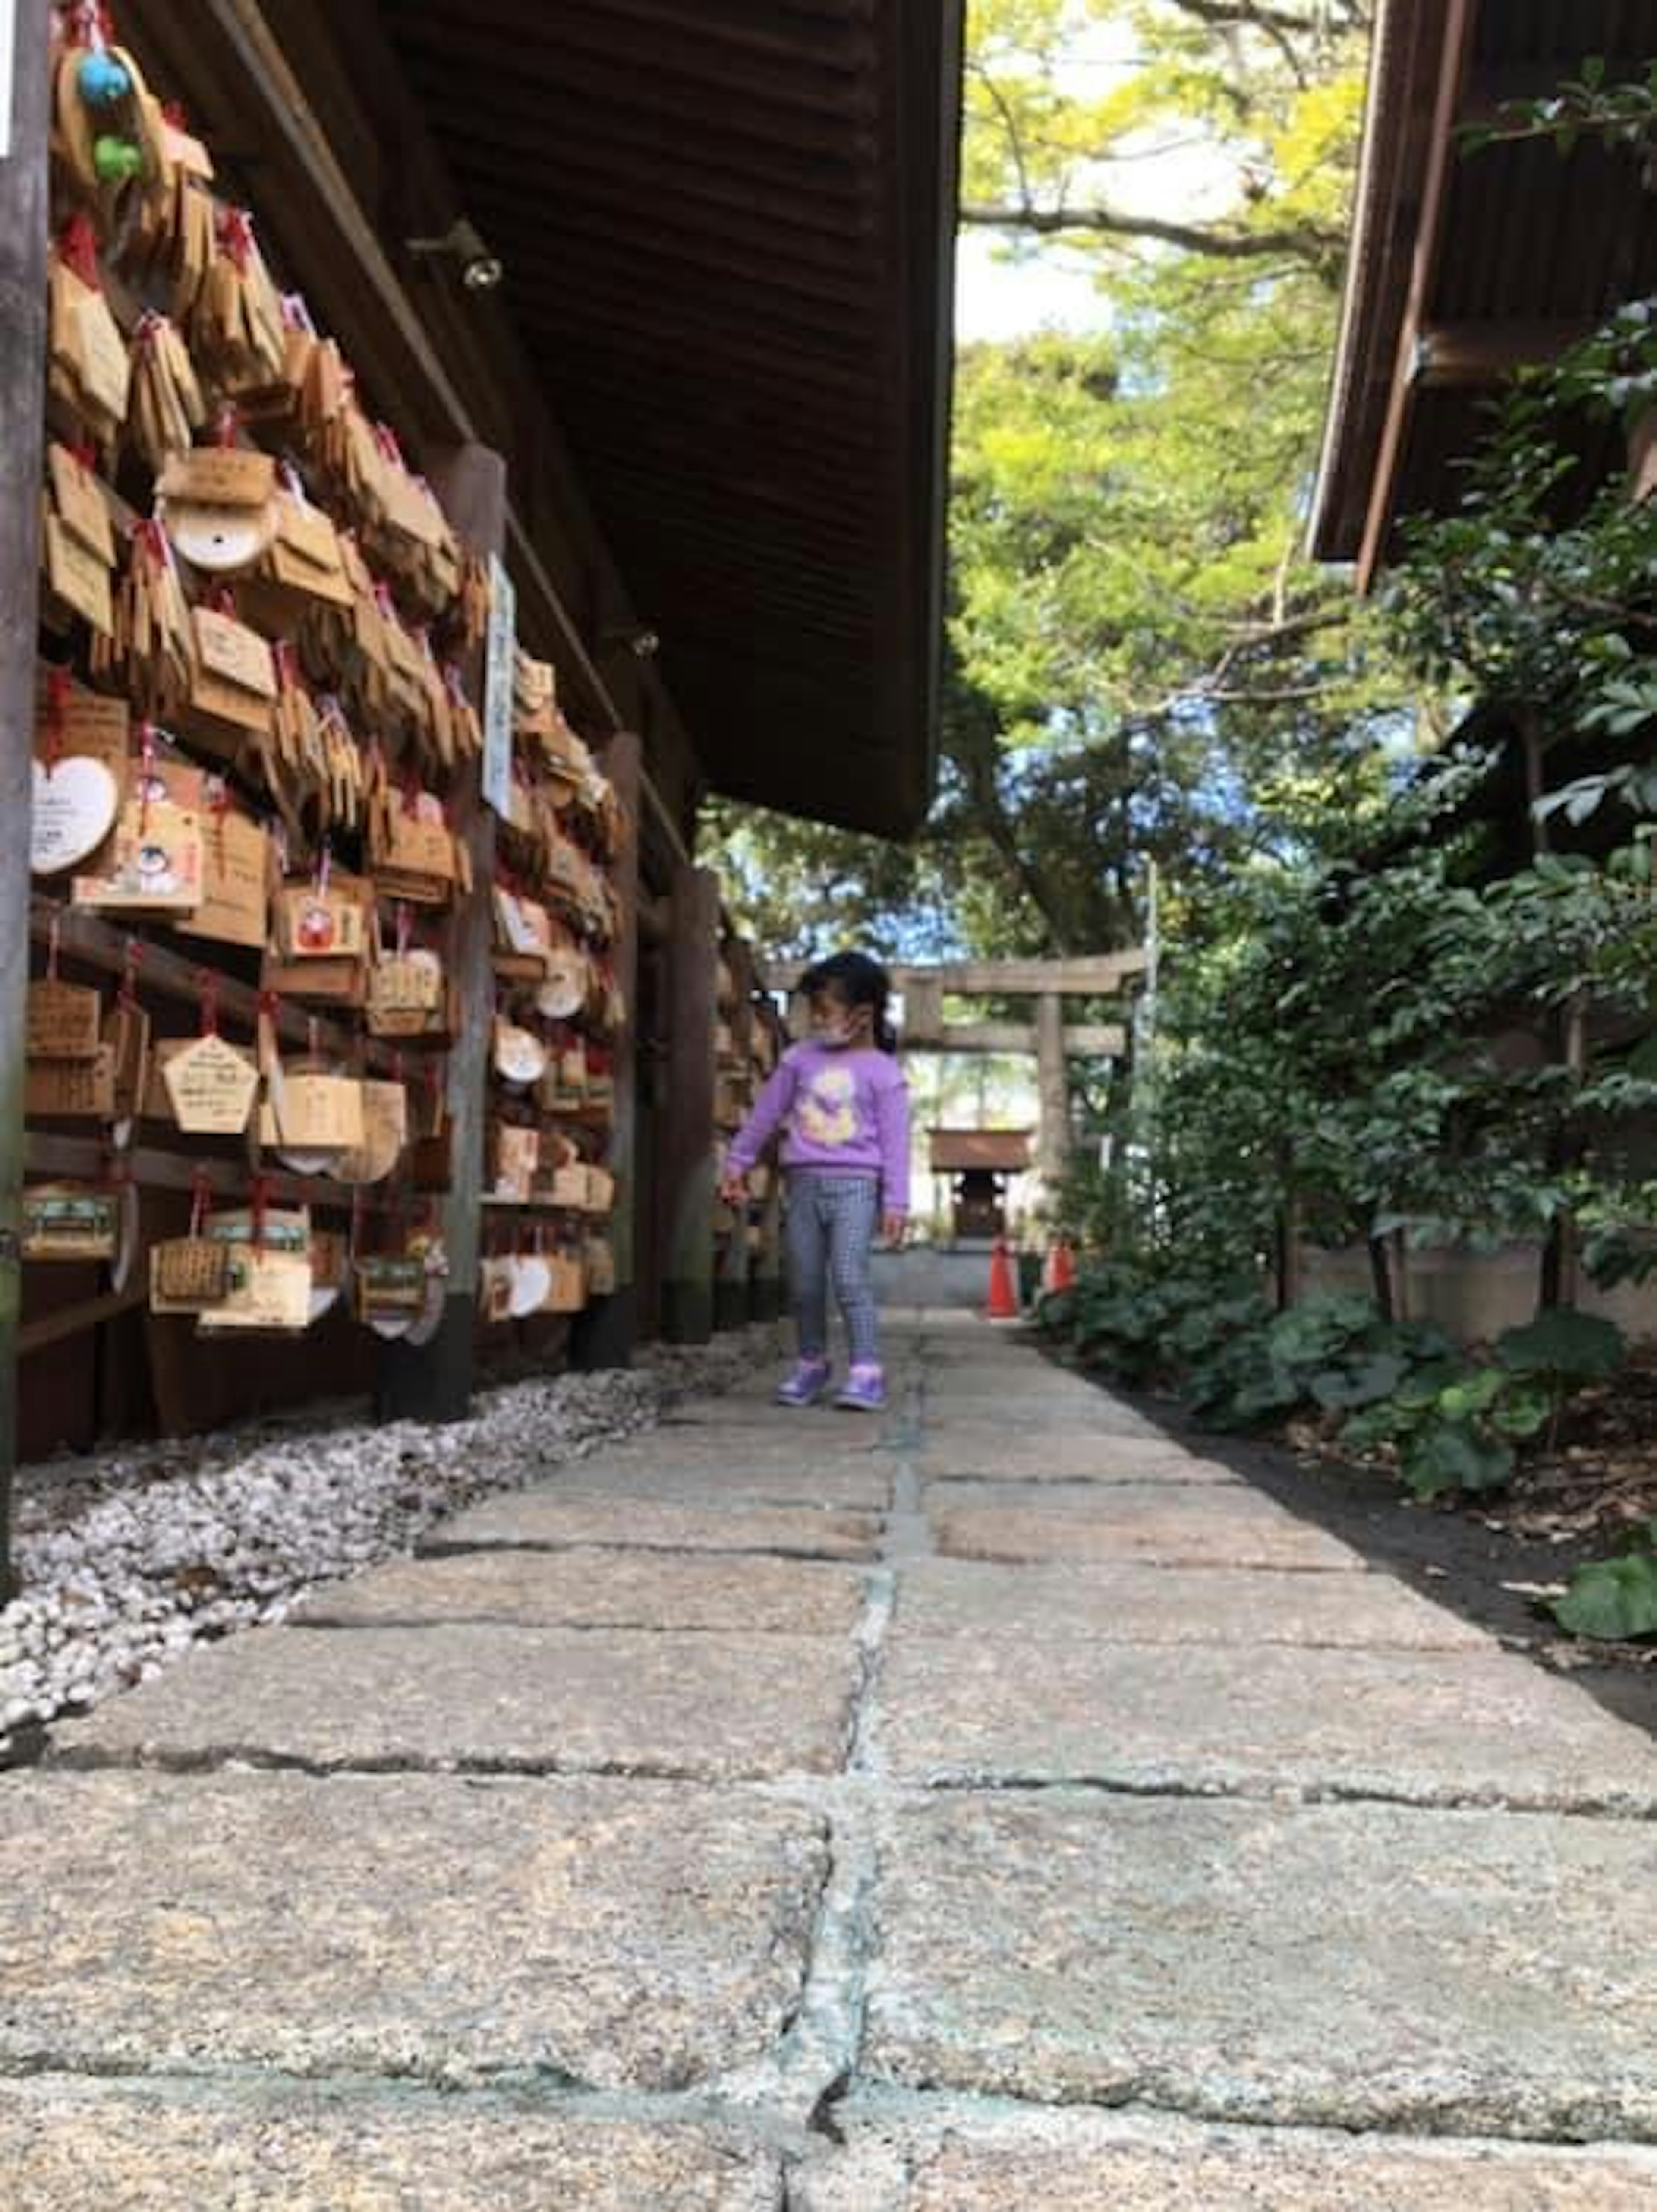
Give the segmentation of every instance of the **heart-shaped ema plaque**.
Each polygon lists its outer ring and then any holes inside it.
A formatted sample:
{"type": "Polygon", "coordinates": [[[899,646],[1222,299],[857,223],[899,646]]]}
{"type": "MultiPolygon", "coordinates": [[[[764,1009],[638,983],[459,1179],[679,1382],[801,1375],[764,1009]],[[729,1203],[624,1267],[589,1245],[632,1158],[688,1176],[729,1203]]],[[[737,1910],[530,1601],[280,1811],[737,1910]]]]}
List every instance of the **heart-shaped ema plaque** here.
{"type": "Polygon", "coordinates": [[[49,763],[33,762],[29,866],[34,874],[52,875],[71,869],[88,859],[110,836],[119,811],[119,793],[113,774],[102,762],[78,754],[49,763]]]}
{"type": "Polygon", "coordinates": [[[512,1318],[524,1318],[541,1310],[552,1287],[552,1273],[544,1258],[540,1255],[531,1253],[519,1255],[513,1261],[509,1310],[512,1318]]]}
{"type": "Polygon", "coordinates": [[[503,1020],[495,1023],[493,1060],[497,1073],[507,1084],[523,1085],[536,1082],[545,1069],[548,1057],[544,1045],[533,1033],[503,1020]]]}
{"type": "Polygon", "coordinates": [[[586,1003],[591,982],[591,970],[584,954],[574,948],[556,950],[547,956],[546,978],[537,992],[537,1008],[543,1016],[555,1020],[567,1020],[576,1015],[586,1003]]]}

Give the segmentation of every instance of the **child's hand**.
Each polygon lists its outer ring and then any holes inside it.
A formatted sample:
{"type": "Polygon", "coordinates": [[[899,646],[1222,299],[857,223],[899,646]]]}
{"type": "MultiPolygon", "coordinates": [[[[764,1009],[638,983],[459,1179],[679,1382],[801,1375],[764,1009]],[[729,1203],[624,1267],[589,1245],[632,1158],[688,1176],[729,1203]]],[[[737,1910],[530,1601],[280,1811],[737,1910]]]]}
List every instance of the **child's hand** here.
{"type": "Polygon", "coordinates": [[[882,1224],[883,1236],[886,1243],[894,1247],[901,1247],[905,1240],[907,1227],[907,1217],[902,1213],[888,1211],[883,1214],[882,1224]]]}
{"type": "Polygon", "coordinates": [[[729,1205],[740,1207],[746,1204],[749,1195],[747,1176],[740,1171],[727,1170],[721,1176],[719,1186],[719,1195],[721,1200],[729,1205]]]}

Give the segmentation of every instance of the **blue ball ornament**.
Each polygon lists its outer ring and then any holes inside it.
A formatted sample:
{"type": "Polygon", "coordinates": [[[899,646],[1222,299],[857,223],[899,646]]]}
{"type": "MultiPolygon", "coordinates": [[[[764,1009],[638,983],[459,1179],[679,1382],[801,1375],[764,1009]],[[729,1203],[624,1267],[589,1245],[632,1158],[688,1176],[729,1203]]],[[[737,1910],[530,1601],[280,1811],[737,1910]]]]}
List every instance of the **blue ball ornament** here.
{"type": "Polygon", "coordinates": [[[114,106],[127,97],[132,90],[131,76],[124,65],[104,51],[89,51],[80,64],[77,79],[78,90],[84,103],[94,109],[114,106]]]}

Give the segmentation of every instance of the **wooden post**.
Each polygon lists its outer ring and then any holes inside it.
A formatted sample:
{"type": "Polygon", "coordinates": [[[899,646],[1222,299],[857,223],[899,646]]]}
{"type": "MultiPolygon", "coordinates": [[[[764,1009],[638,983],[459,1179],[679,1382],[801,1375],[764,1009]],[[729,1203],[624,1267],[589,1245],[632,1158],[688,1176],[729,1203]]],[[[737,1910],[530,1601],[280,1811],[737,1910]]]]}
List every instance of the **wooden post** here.
{"type": "MultiPolygon", "coordinates": [[[[449,959],[462,1010],[462,1029],[448,1056],[447,1105],[452,1121],[452,1180],[443,1209],[442,1231],[450,1269],[449,1292],[443,1321],[434,1340],[417,1349],[392,1341],[380,1352],[376,1401],[380,1417],[441,1422],[467,1418],[475,1371],[486,1102],[494,1007],[492,884],[495,866],[495,817],[481,798],[479,769],[474,763],[457,783],[452,820],[470,854],[475,890],[456,911],[450,935],[449,959]]],[[[467,445],[428,456],[428,473],[446,512],[462,538],[484,556],[502,552],[506,544],[507,511],[506,463],[499,454],[482,445],[467,445]]]]}
{"type": "Polygon", "coordinates": [[[638,1334],[639,1293],[637,1243],[639,1215],[638,1076],[637,1048],[640,1007],[640,836],[642,791],[642,745],[632,732],[617,732],[600,750],[601,765],[615,788],[628,823],[628,842],[616,865],[615,881],[622,913],[621,933],[613,949],[615,971],[628,1006],[627,1024],[614,1047],[615,1109],[609,1164],[617,1178],[616,1203],[610,1230],[616,1261],[616,1291],[577,1316],[571,1337],[573,1363],[586,1370],[629,1366],[638,1334]]]}
{"type": "Polygon", "coordinates": [[[662,1316],[664,1338],[671,1343],[705,1343],[712,1336],[713,1322],[713,1262],[715,1030],[718,1016],[717,955],[720,914],[719,879],[710,869],[683,864],[676,870],[671,891],[672,929],[667,959],[669,1047],[661,1147],[665,1271],[662,1316]]]}
{"type": "MultiPolygon", "coordinates": [[[[721,1332],[746,1326],[750,1317],[753,1260],[748,1243],[749,1213],[746,1206],[739,1210],[723,1252],[718,1255],[714,1289],[714,1326],[721,1332]]],[[[734,1046],[747,1071],[750,1068],[755,1018],[756,969],[750,948],[740,940],[731,937],[723,944],[722,957],[736,983],[737,1003],[730,1010],[729,1019],[734,1046]]]]}
{"type": "Polygon", "coordinates": [[[25,1024],[29,954],[29,842],[39,551],[39,518],[44,429],[46,312],[48,10],[36,0],[0,0],[0,98],[9,84],[9,112],[0,113],[0,1600],[11,1595],[10,1497],[17,1440],[18,1340],[21,1292],[20,1234],[25,1138],[23,1098],[25,1024]]]}
{"type": "Polygon", "coordinates": [[[1037,1000],[1036,1039],[1039,1115],[1035,1162],[1049,1204],[1055,1202],[1067,1168],[1070,1146],[1069,1105],[1062,997],[1059,992],[1044,992],[1037,1000]]]}

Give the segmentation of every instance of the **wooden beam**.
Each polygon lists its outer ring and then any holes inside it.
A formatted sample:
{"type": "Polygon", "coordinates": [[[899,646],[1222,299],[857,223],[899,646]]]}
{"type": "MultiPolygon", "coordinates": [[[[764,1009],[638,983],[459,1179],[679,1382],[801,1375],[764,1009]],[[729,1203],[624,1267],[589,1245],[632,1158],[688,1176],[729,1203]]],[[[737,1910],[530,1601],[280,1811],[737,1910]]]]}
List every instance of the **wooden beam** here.
{"type": "Polygon", "coordinates": [[[137,1279],[120,1291],[108,1292],[93,1299],[63,1308],[22,1327],[18,1345],[19,1358],[26,1358],[61,1341],[95,1328],[126,1312],[147,1304],[150,1284],[142,1266],[137,1271],[137,1279]]]}
{"type": "Polygon", "coordinates": [[[1369,590],[1393,525],[1395,489],[1414,403],[1417,355],[1442,254],[1443,220],[1456,154],[1455,120],[1467,72],[1476,10],[1472,0],[1448,0],[1436,100],[1417,222],[1410,285],[1402,317],[1399,342],[1357,563],[1357,585],[1362,593],[1369,590]]]}
{"type": "Polygon", "coordinates": [[[624,1030],[613,1044],[614,1112],[607,1163],[617,1181],[616,1206],[607,1229],[616,1262],[616,1291],[575,1317],[571,1336],[572,1357],[576,1365],[589,1370],[630,1366],[638,1332],[638,1061],[639,963],[642,905],[639,825],[642,777],[642,746],[636,733],[617,732],[600,752],[600,763],[617,793],[628,825],[625,848],[613,866],[612,878],[622,916],[621,933],[612,950],[615,973],[628,1008],[624,1030]]]}
{"type": "MultiPolygon", "coordinates": [[[[1143,947],[1115,952],[1053,960],[959,961],[920,965],[895,963],[887,969],[895,990],[904,993],[917,983],[951,995],[969,997],[1037,996],[1051,991],[1065,995],[1105,996],[1119,991],[1125,983],[1144,973],[1148,959],[1143,947]]],[[[792,991],[810,963],[798,959],[764,963],[764,987],[774,991],[792,991]]]]}
{"type": "MultiPolygon", "coordinates": [[[[1039,1032],[1035,1024],[1011,1023],[960,1023],[943,1024],[935,1033],[915,1036],[906,1023],[900,1036],[900,1049],[906,1053],[1033,1055],[1039,1052],[1039,1032]]],[[[1126,1031],[1121,1024],[1065,1024],[1063,1030],[1064,1050],[1067,1057],[1120,1058],[1126,1053],[1126,1031]]]]}
{"type": "Polygon", "coordinates": [[[713,1332],[713,1216],[715,1189],[715,1042],[719,890],[718,876],[710,869],[681,866],[672,887],[673,928],[666,951],[666,1005],[670,1031],[662,1111],[665,1124],[660,1146],[662,1231],[658,1248],[664,1255],[662,1319],[664,1338],[671,1342],[704,1343],[713,1332]]]}
{"type": "Polygon", "coordinates": [[[1632,503],[1640,503],[1657,496],[1657,405],[1648,409],[1636,423],[1630,437],[1630,497],[1632,503]]]}
{"type": "Polygon", "coordinates": [[[9,89],[9,112],[0,118],[0,1602],[11,1595],[10,1497],[17,1437],[17,1354],[21,1295],[21,1204],[24,1165],[24,1047],[29,961],[29,855],[39,568],[39,508],[45,404],[48,204],[48,9],[29,0],[0,9],[0,39],[9,45],[0,82],[9,89]]]}
{"type": "MultiPolygon", "coordinates": [[[[448,959],[462,1010],[461,1028],[447,1058],[447,1109],[451,1123],[452,1182],[442,1207],[443,1241],[450,1272],[444,1315],[434,1338],[417,1348],[391,1340],[379,1348],[377,1395],[378,1409],[386,1418],[457,1422],[470,1414],[475,1370],[486,1120],[495,1002],[492,886],[495,860],[495,819],[482,796],[480,764],[472,761],[457,778],[453,825],[469,855],[475,894],[460,904],[451,925],[448,959]]],[[[501,454],[471,443],[432,458],[428,465],[434,490],[458,532],[483,555],[500,556],[505,550],[508,507],[507,466],[501,454]]]]}
{"type": "Polygon", "coordinates": [[[1070,1119],[1068,1078],[1062,1021],[1062,999],[1057,991],[1048,991],[1038,1000],[1036,1032],[1037,1084],[1039,1116],[1035,1152],[1035,1167],[1049,1195],[1055,1195],[1065,1173],[1070,1151],[1070,1119]]]}
{"type": "Polygon", "coordinates": [[[1518,369],[1550,363],[1572,344],[1591,334],[1595,326],[1593,319],[1549,320],[1535,319],[1429,325],[1418,331],[1415,350],[1414,380],[1420,389],[1487,388],[1518,369]]]}

